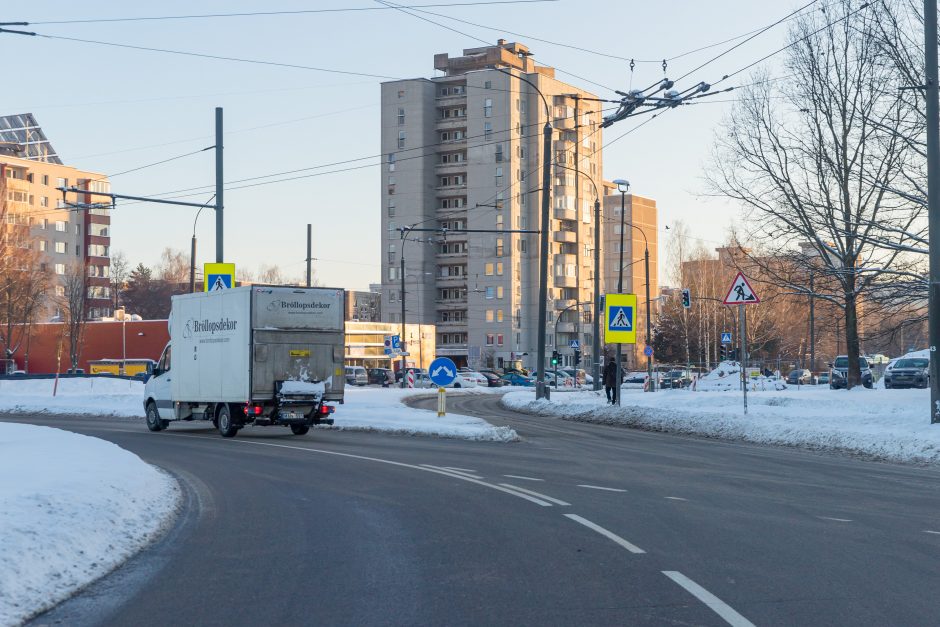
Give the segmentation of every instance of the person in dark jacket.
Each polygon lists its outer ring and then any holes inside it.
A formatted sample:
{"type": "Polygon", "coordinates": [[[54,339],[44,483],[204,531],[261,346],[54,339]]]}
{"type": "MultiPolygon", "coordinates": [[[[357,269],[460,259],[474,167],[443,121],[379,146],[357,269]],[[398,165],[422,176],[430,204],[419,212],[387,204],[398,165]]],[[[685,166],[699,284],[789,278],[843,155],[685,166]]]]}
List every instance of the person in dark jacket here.
{"type": "Polygon", "coordinates": [[[614,392],[617,384],[617,368],[615,359],[611,358],[609,362],[605,367],[603,373],[603,382],[605,387],[605,391],[608,403],[614,403],[616,399],[614,392]]]}

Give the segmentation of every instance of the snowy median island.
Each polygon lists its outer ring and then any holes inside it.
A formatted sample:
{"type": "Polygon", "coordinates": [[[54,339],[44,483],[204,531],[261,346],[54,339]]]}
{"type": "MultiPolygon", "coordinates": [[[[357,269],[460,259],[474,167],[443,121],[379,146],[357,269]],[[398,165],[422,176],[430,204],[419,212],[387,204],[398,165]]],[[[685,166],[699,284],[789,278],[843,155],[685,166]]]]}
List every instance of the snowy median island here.
{"type": "MultiPolygon", "coordinates": [[[[445,417],[438,417],[434,411],[412,408],[402,404],[405,398],[416,395],[436,394],[436,390],[426,389],[409,390],[346,386],[345,404],[338,405],[334,414],[335,427],[320,426],[316,429],[350,430],[384,432],[405,435],[420,435],[483,441],[514,441],[519,438],[510,427],[496,427],[482,419],[448,412],[445,417]]],[[[142,429],[146,429],[143,408],[143,386],[142,382],[108,378],[85,377],[61,379],[53,397],[53,379],[14,380],[10,379],[0,380],[0,412],[15,413],[37,413],[47,415],[82,415],[140,420],[142,429]]],[[[471,388],[458,391],[448,390],[447,395],[489,393],[489,388],[471,388]]],[[[249,427],[241,435],[252,433],[249,427]]],[[[172,429],[178,424],[173,422],[168,429],[172,429]]]]}
{"type": "Polygon", "coordinates": [[[736,384],[722,382],[708,391],[662,390],[649,394],[636,389],[623,389],[622,407],[607,406],[604,393],[588,391],[552,395],[550,401],[536,401],[531,391],[510,393],[502,398],[508,408],[528,413],[603,424],[618,424],[646,430],[696,435],[732,440],[843,452],[888,461],[940,464],[940,427],[930,424],[930,395],[927,389],[875,389],[831,390],[826,386],[792,386],[777,390],[773,381],[759,382],[748,390],[748,415],[743,414],[742,395],[736,384]]]}
{"type": "Polygon", "coordinates": [[[102,440],[53,428],[0,422],[0,510],[0,625],[15,625],[59,603],[89,583],[111,571],[156,537],[172,519],[180,495],[174,480],[131,453],[102,440]]]}

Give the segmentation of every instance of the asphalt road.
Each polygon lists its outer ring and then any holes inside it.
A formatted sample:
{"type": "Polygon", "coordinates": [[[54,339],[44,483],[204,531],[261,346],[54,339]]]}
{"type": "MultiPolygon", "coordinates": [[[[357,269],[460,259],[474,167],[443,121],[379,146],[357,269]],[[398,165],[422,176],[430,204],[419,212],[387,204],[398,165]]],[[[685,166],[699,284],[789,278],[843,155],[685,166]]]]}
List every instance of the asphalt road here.
{"type": "Polygon", "coordinates": [[[110,440],[176,475],[185,491],[185,511],[167,536],[77,597],[33,621],[38,625],[258,625],[940,625],[937,591],[940,577],[940,471],[877,463],[792,450],[728,443],[515,414],[501,408],[496,397],[450,397],[450,411],[474,414],[516,428],[524,441],[504,444],[320,430],[298,437],[274,428],[246,429],[229,441],[202,424],[179,423],[155,435],[141,421],[7,416],[3,419],[51,425],[110,440]]]}

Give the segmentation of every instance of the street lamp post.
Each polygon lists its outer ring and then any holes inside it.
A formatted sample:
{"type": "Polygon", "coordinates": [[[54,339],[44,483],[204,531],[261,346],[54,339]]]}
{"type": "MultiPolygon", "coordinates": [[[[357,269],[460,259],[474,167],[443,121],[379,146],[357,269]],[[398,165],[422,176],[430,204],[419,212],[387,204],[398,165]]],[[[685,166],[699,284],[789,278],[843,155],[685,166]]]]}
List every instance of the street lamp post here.
{"type": "Polygon", "coordinates": [[[196,232],[196,228],[197,222],[202,210],[208,206],[214,200],[215,196],[213,195],[204,205],[199,208],[194,219],[194,224],[191,242],[191,253],[190,276],[190,293],[195,293],[195,280],[196,258],[197,243],[196,232]]]}
{"type": "MultiPolygon", "coordinates": [[[[617,293],[623,293],[623,269],[624,241],[625,219],[625,196],[630,186],[629,182],[623,179],[616,179],[614,182],[621,193],[620,243],[619,248],[618,279],[617,293]]],[[[615,404],[621,406],[622,363],[622,344],[618,342],[616,356],[615,354],[616,367],[615,404]]]]}

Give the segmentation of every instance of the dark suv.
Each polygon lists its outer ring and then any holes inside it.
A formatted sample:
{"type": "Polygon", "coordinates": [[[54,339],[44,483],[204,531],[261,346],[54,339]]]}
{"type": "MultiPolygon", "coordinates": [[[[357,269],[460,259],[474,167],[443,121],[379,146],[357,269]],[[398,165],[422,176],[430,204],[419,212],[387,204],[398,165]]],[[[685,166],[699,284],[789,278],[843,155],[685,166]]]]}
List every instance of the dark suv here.
{"type": "MultiPolygon", "coordinates": [[[[843,389],[847,387],[848,355],[839,355],[832,364],[830,383],[830,389],[843,389]]],[[[869,389],[873,387],[873,375],[868,362],[864,357],[859,357],[861,376],[863,386],[869,389]]]]}
{"type": "Polygon", "coordinates": [[[807,385],[812,383],[812,373],[807,369],[793,369],[787,376],[786,383],[793,385],[807,385]]]}
{"type": "Polygon", "coordinates": [[[924,388],[929,387],[929,358],[901,358],[896,361],[884,372],[884,385],[886,389],[906,387],[913,387],[924,388]]]}

